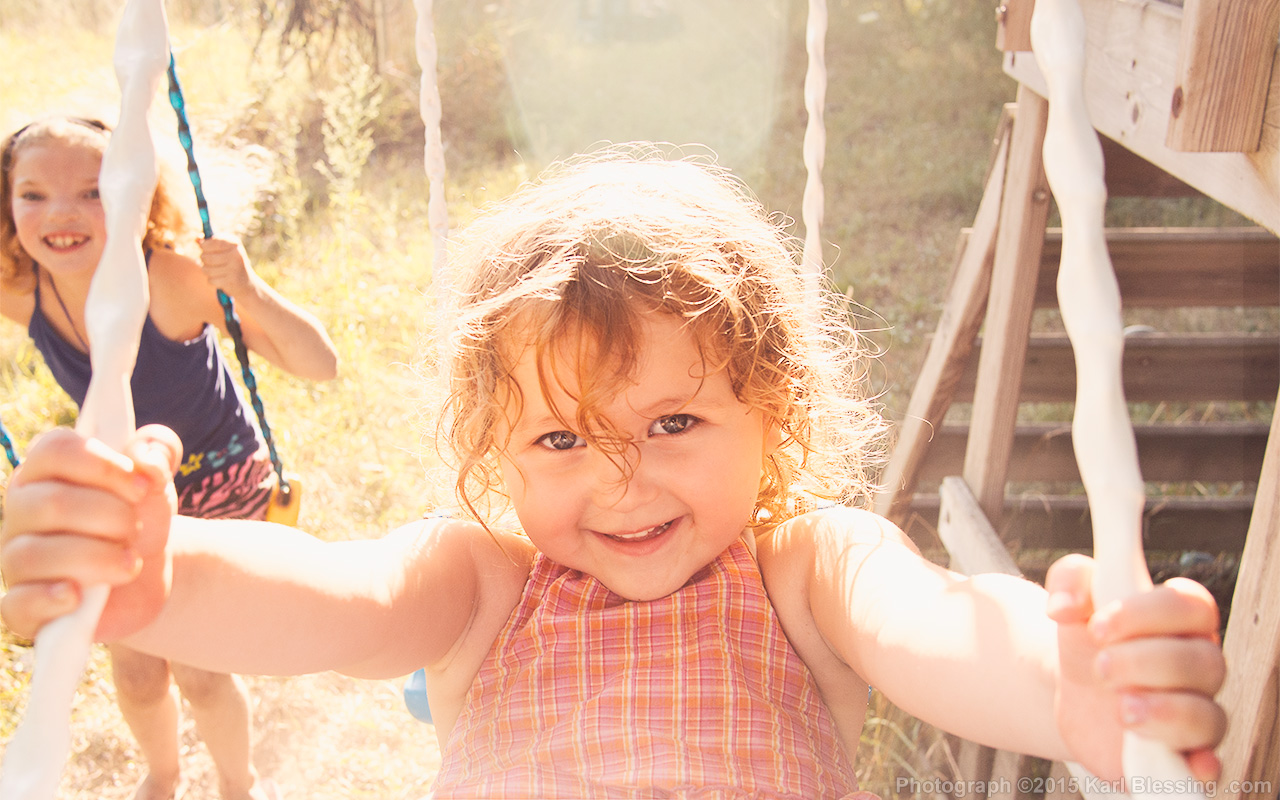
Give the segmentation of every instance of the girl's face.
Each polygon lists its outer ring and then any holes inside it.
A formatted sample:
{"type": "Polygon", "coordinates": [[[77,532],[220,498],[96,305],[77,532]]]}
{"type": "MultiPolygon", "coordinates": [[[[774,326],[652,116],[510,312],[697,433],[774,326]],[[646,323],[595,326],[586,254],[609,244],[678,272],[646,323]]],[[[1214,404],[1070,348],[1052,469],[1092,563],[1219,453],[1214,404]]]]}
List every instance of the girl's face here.
{"type": "Polygon", "coordinates": [[[12,210],[19,242],[28,255],[47,270],[62,274],[95,269],[106,241],[105,217],[98,193],[98,176],[102,157],[100,151],[89,144],[49,141],[27,145],[19,151],[11,168],[12,188],[12,210]]]}
{"type": "MultiPolygon", "coordinates": [[[[524,400],[501,460],[504,479],[518,517],[531,541],[556,563],[591,574],[614,592],[634,601],[660,598],[675,591],[743,534],[754,510],[766,456],[777,440],[760,411],[737,400],[724,370],[707,375],[693,334],[672,315],[652,314],[643,317],[641,357],[632,381],[601,409],[615,433],[632,440],[620,455],[603,452],[556,418],[552,404],[563,419],[576,419],[578,388],[571,369],[547,378],[549,398],[541,392],[533,348],[525,348],[512,374],[524,400]]],[[[578,350],[572,340],[558,352],[566,356],[578,350]]]]}

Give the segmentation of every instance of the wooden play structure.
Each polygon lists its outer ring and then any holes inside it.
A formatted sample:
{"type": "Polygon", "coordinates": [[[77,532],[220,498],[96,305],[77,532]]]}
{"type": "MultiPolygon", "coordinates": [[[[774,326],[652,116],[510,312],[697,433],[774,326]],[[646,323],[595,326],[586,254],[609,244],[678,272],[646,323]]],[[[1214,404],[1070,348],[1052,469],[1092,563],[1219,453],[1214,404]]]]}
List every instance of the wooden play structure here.
{"type": "MultiPolygon", "coordinates": [[[[1280,402],[1280,338],[1274,322],[1280,300],[1280,0],[1080,0],[1087,27],[1085,94],[1091,121],[1102,137],[1109,197],[1208,197],[1239,215],[1226,227],[1108,229],[1107,238],[1126,314],[1181,309],[1191,324],[1174,332],[1135,324],[1126,333],[1123,377],[1147,492],[1143,542],[1148,553],[1195,553],[1219,566],[1240,564],[1224,644],[1231,672],[1220,699],[1230,715],[1231,727],[1220,752],[1225,769],[1215,797],[1275,797],[1280,790],[1280,402]]],[[[1070,345],[1052,318],[1061,230],[1048,227],[1053,203],[1042,161],[1048,106],[1045,80],[1031,54],[1029,25],[1035,0],[1006,0],[997,11],[997,44],[1019,89],[997,130],[985,192],[971,228],[961,233],[945,305],[886,471],[876,509],[918,536],[936,530],[955,568],[965,572],[1035,572],[1049,554],[1090,548],[1090,522],[1072,450],[1069,407],[1076,386],[1070,345]]],[[[1023,757],[960,744],[962,778],[1021,793],[1015,776],[1028,774],[1023,757]]]]}

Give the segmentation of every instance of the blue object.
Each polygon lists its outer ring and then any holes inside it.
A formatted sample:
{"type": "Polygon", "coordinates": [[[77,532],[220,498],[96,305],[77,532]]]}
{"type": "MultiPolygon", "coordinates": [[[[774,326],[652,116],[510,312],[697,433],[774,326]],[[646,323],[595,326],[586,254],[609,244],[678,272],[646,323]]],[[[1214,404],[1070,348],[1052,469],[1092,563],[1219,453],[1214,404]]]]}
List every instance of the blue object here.
{"type": "Polygon", "coordinates": [[[16,469],[20,462],[7,431],[4,426],[2,421],[0,421],[0,447],[2,447],[11,466],[16,469]]]}
{"type": "Polygon", "coordinates": [[[419,669],[413,673],[406,679],[403,689],[403,695],[406,706],[413,717],[423,722],[430,724],[433,720],[427,696],[425,680],[425,669],[419,669]]]}
{"type": "MultiPolygon", "coordinates": [[[[242,377],[249,394],[251,405],[257,416],[261,433],[268,450],[269,457],[277,475],[280,490],[287,498],[290,487],[277,451],[271,429],[267,422],[265,408],[259,394],[255,377],[250,364],[248,350],[243,338],[240,320],[231,297],[219,288],[216,293],[224,314],[226,327],[234,346],[234,351],[241,367],[242,377]]],[[[189,180],[192,184],[205,238],[214,236],[202,183],[194,153],[193,141],[180,82],[177,75],[175,59],[171,50],[167,73],[170,103],[175,112],[178,126],[178,136],[186,155],[189,180]]]]}

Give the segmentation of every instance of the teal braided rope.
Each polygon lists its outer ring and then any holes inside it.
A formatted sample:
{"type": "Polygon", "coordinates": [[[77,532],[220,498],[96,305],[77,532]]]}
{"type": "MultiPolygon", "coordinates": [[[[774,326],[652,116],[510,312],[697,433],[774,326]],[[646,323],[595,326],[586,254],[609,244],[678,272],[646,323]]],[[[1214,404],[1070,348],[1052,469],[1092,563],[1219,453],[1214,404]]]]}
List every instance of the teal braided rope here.
{"type": "MultiPolygon", "coordinates": [[[[289,487],[266,417],[266,412],[258,391],[255,377],[250,364],[248,350],[244,343],[240,323],[232,299],[219,288],[217,294],[242,372],[243,380],[247,389],[270,455],[270,459],[277,474],[281,492],[288,496],[289,487]]],[[[192,184],[205,238],[213,237],[212,227],[194,152],[193,142],[180,83],[177,76],[175,60],[171,52],[168,70],[169,101],[177,116],[178,136],[186,155],[188,175],[192,184]]]]}
{"type": "Polygon", "coordinates": [[[2,421],[0,421],[0,447],[2,447],[8,460],[12,467],[16,469],[19,465],[20,461],[15,451],[14,447],[7,430],[4,426],[2,421]]]}

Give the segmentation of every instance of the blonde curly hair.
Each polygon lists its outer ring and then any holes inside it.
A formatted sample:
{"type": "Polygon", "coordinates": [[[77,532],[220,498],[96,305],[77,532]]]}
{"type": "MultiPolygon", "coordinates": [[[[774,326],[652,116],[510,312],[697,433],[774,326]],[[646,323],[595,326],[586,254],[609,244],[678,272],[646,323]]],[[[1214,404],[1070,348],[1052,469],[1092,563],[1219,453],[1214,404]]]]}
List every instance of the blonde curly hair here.
{"type": "MultiPolygon", "coordinates": [[[[97,119],[68,116],[53,116],[35,121],[11,133],[0,145],[0,287],[7,291],[33,292],[35,284],[35,262],[20,244],[12,208],[13,191],[12,170],[23,150],[35,145],[53,143],[83,145],[105,154],[111,132],[110,126],[97,119]]],[[[157,187],[153,195],[145,234],[142,244],[144,251],[176,247],[180,239],[191,232],[185,215],[167,187],[168,174],[162,169],[157,187]]]]}
{"type": "Polygon", "coordinates": [[[739,182],[715,166],[665,158],[656,148],[632,145],[566,163],[515,194],[472,224],[451,258],[458,307],[444,357],[449,385],[435,440],[450,452],[457,471],[455,492],[463,507],[483,523],[493,495],[503,496],[499,463],[510,398],[518,396],[510,374],[523,347],[532,342],[543,385],[565,365],[550,369],[548,359],[563,344],[587,343],[594,358],[568,367],[577,388],[577,418],[566,425],[606,450],[617,439],[600,411],[636,367],[642,345],[640,315],[656,312],[674,315],[691,327],[709,370],[725,369],[737,399],[762,411],[783,435],[783,444],[768,458],[752,524],[776,523],[812,507],[815,500],[861,503],[870,497],[870,468],[878,459],[884,423],[871,399],[859,394],[867,350],[851,325],[848,305],[839,294],[808,290],[792,242],[739,182]]]}

